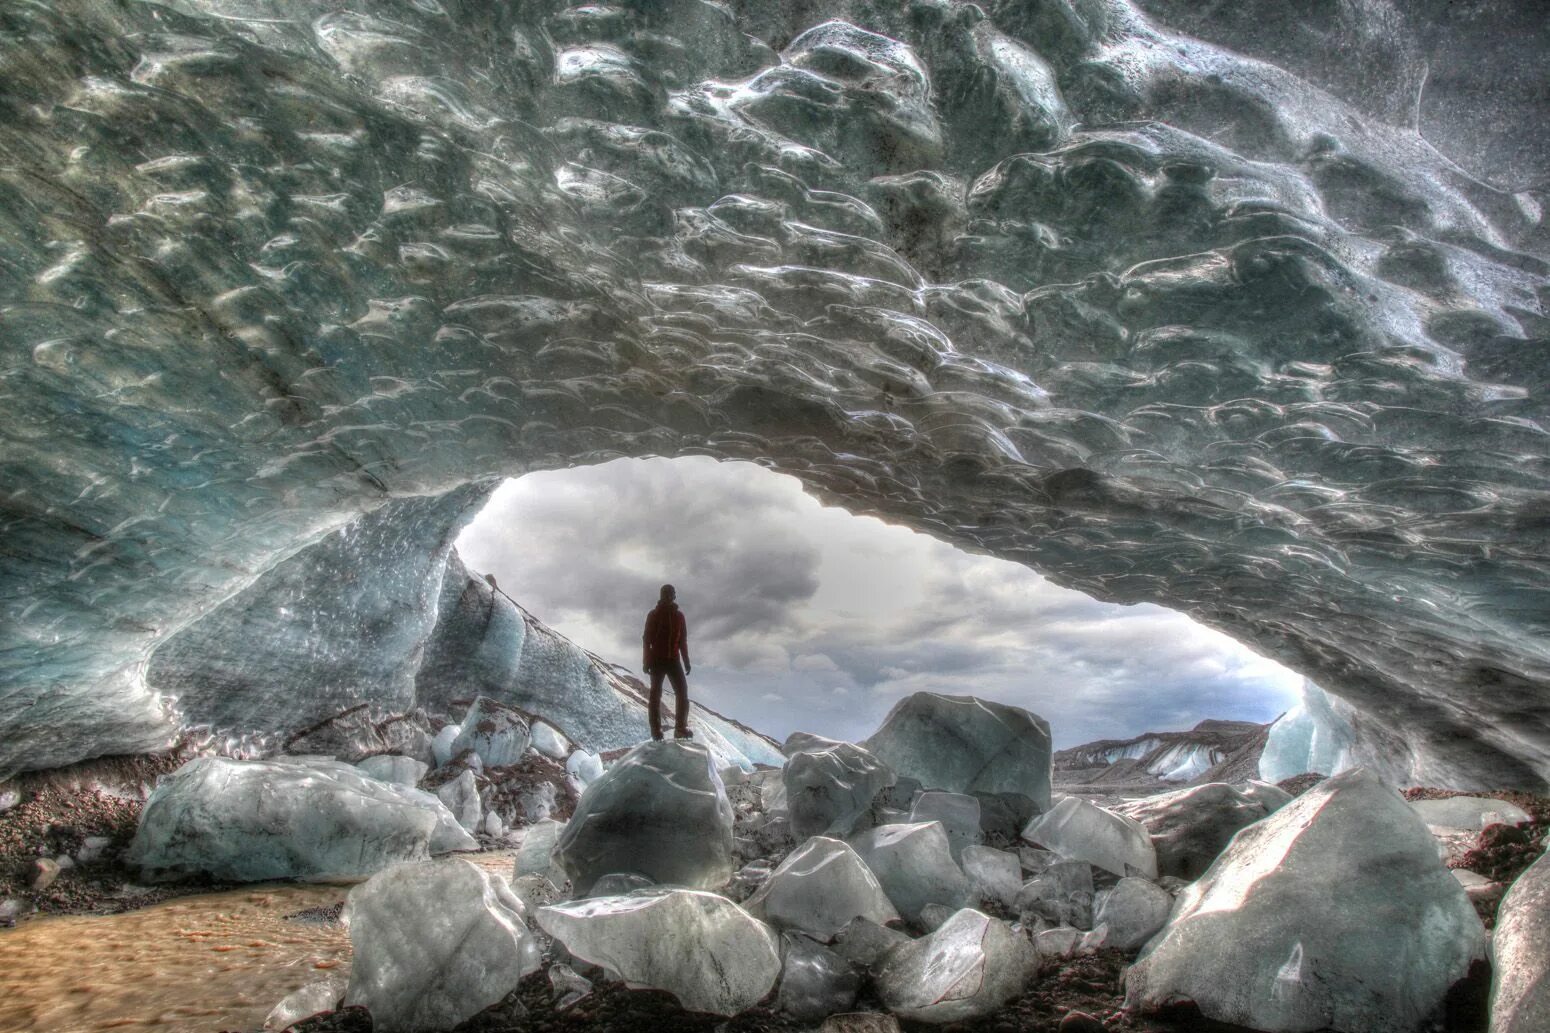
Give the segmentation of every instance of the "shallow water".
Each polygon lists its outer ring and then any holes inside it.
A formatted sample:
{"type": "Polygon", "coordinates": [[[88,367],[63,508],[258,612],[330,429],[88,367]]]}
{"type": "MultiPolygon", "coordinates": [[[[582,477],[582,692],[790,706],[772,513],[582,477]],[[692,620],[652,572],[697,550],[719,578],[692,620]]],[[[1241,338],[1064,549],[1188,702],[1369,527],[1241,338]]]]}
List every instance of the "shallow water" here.
{"type": "MultiPolygon", "coordinates": [[[[45,917],[0,932],[0,1030],[63,1033],[151,1028],[161,1033],[210,1033],[217,1030],[251,1031],[260,1029],[270,1010],[287,994],[321,978],[348,975],[351,952],[347,931],[339,924],[287,920],[283,916],[303,909],[328,906],[344,899],[349,886],[274,884],[181,898],[118,915],[45,917]]],[[[469,858],[489,870],[509,875],[512,853],[506,851],[469,858]]]]}

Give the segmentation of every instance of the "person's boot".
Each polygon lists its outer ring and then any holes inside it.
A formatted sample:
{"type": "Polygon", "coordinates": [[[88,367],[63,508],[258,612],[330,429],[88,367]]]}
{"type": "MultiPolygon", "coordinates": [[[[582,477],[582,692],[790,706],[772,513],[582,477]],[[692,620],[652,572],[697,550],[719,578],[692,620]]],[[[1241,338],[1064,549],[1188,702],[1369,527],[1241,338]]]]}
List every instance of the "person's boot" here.
{"type": "Polygon", "coordinates": [[[693,735],[692,731],[688,729],[675,729],[675,739],[692,739],[693,735]]]}

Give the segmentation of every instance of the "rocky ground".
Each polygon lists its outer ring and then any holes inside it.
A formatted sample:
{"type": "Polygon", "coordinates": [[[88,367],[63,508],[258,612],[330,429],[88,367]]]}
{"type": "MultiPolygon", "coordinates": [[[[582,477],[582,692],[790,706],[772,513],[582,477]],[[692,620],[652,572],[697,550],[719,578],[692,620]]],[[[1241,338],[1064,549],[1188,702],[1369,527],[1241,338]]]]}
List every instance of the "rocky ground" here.
{"type": "MultiPolygon", "coordinates": [[[[11,921],[34,914],[111,913],[220,887],[212,881],[195,879],[152,887],[138,885],[121,857],[136,827],[146,788],[187,758],[177,753],[153,757],[117,758],[69,770],[15,780],[0,787],[0,906],[11,921]],[[40,880],[40,860],[62,865],[57,874],[40,880]]],[[[974,1020],[937,1026],[880,1016],[878,1031],[969,1033],[1089,1033],[1106,1029],[1115,1033],[1227,1033],[1239,1029],[1206,1020],[1190,1007],[1143,1015],[1124,1010],[1123,972],[1138,952],[1104,948],[1064,958],[1048,958],[1028,991],[994,1014],[974,1020]]],[[[515,1030],[562,1033],[652,1030],[656,1033],[762,1033],[819,1029],[819,1023],[801,1022],[775,1009],[774,997],[732,1019],[686,1011],[665,991],[629,989],[601,978],[601,971],[578,965],[594,982],[593,991],[563,1009],[545,968],[526,979],[506,1000],[458,1027],[460,1033],[502,1033],[515,1030]]],[[[1450,867],[1470,869],[1495,883],[1509,884],[1541,854],[1550,828],[1550,797],[1514,792],[1466,794],[1439,788],[1412,788],[1403,793],[1409,801],[1485,794],[1528,810],[1534,820],[1518,827],[1491,825],[1449,857],[1450,867]]],[[[556,786],[556,818],[569,818],[576,800],[559,764],[529,751],[520,764],[480,771],[481,786],[509,805],[544,782],[556,786]]],[[[1473,1033],[1486,1029],[1489,967],[1478,963],[1470,978],[1458,984],[1429,1027],[1437,1033],[1473,1033]]],[[[360,1009],[341,1009],[292,1026],[297,1033],[369,1033],[370,1015],[360,1009]]],[[[1095,787],[1093,797],[1115,799],[1157,792],[1157,787],[1095,787]]],[[[335,906],[287,916],[298,921],[332,923],[340,919],[335,906]]],[[[1296,796],[1320,782],[1323,776],[1305,775],[1279,783],[1281,788],[1296,796]]],[[[1500,893],[1474,899],[1483,922],[1492,927],[1500,893]]],[[[872,988],[864,988],[856,1010],[882,1012],[872,988]]],[[[449,778],[446,771],[425,781],[429,790],[449,778]]]]}
{"type": "Polygon", "coordinates": [[[0,786],[0,805],[14,797],[14,803],[0,811],[0,925],[11,925],[31,914],[113,913],[141,907],[177,896],[224,888],[226,884],[197,880],[162,886],[139,885],[137,873],[122,864],[122,855],[134,834],[147,790],[159,775],[175,770],[188,756],[182,750],[162,754],[108,758],[38,775],[24,774],[0,786]]]}

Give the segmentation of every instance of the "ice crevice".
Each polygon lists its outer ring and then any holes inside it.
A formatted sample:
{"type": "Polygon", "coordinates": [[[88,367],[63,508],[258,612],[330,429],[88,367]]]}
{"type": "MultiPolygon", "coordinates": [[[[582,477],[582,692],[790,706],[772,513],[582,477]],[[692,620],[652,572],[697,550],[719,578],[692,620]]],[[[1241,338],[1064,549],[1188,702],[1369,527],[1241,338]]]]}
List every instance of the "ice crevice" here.
{"type": "MultiPolygon", "coordinates": [[[[0,379],[0,772],[154,748],[188,725],[279,736],[305,723],[282,707],[305,681],[319,708],[367,702],[402,708],[446,696],[450,657],[475,655],[479,692],[515,704],[513,685],[537,685],[533,709],[594,750],[638,740],[641,714],[628,681],[563,648],[457,561],[449,543],[495,478],[628,456],[699,455],[758,462],[796,477],[819,498],[1018,562],[1101,599],[1175,607],[1304,673],[1336,700],[1349,724],[1348,757],[1391,780],[1542,788],[1550,777],[1550,580],[1542,527],[1550,453],[1543,406],[1548,243],[1535,188],[1505,164],[1439,151],[1400,111],[1424,40],[1404,26],[1363,25],[1379,83],[1366,97],[1317,57],[1239,28],[1207,33],[1168,0],[873,4],[430,5],[374,0],[346,13],[320,0],[146,4],[16,4],[0,39],[1,172],[0,379]]],[[[752,762],[773,746],[716,715],[696,714],[721,757],[752,762]]],[[[1441,85],[1427,87],[1419,126],[1447,149],[1441,85]]]]}

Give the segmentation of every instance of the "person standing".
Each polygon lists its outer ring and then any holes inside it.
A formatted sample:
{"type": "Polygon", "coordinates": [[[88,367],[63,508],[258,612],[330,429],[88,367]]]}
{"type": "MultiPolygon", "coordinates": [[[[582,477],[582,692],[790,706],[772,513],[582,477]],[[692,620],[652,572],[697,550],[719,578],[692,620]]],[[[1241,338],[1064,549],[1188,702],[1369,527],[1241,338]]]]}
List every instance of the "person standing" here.
{"type": "Polygon", "coordinates": [[[691,669],[687,640],[686,619],[676,603],[676,590],[670,583],[661,587],[658,604],[647,614],[643,636],[643,669],[650,677],[648,708],[650,728],[653,739],[663,740],[661,721],[662,684],[664,677],[671,681],[675,695],[675,738],[693,738],[688,726],[688,698],[686,678],[691,669]]]}

